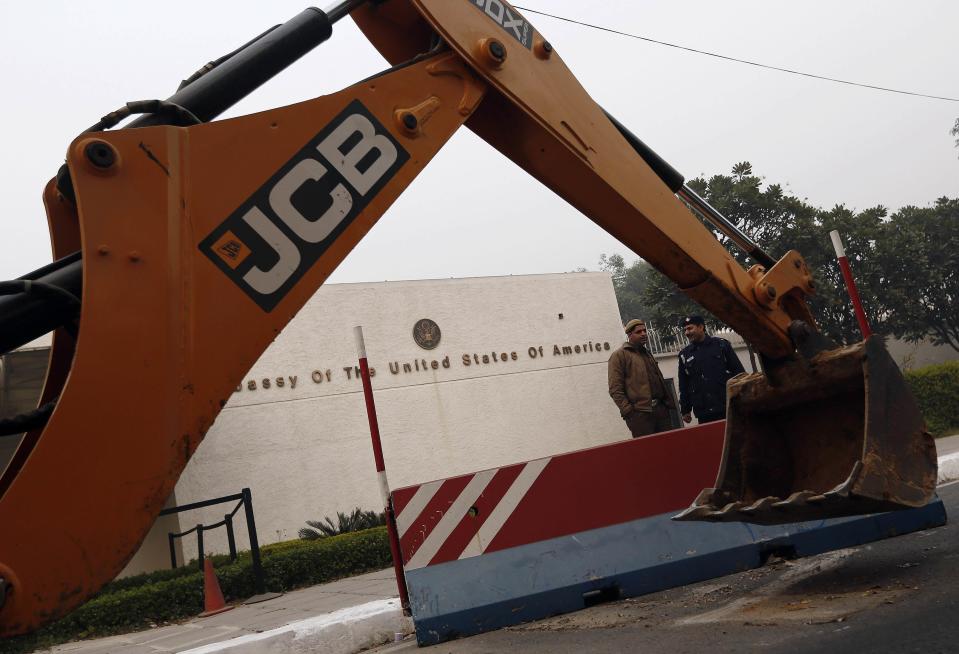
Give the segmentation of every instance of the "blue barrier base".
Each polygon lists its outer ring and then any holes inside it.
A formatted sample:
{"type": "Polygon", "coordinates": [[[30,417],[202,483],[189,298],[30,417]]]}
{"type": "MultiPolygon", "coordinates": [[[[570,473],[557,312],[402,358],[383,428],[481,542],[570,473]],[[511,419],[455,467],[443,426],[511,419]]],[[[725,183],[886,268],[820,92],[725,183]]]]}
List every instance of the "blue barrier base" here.
{"type": "Polygon", "coordinates": [[[946,524],[946,510],[938,497],[926,507],[880,514],[773,526],[726,523],[673,522],[664,514],[405,572],[418,644],[427,645],[582,609],[596,598],[623,598],[641,595],[759,567],[771,553],[808,556],[946,524]]]}

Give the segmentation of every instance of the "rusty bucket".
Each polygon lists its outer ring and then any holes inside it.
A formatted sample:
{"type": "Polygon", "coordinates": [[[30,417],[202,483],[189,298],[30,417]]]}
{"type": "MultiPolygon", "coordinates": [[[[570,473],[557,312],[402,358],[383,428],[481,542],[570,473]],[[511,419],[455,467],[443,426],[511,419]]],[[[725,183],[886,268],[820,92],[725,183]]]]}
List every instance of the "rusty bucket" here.
{"type": "Polygon", "coordinates": [[[770,379],[762,374],[741,375],[728,383],[726,440],[715,488],[704,489],[689,508],[673,518],[677,520],[731,521],[776,524],[861,514],[923,506],[933,498],[937,476],[936,448],[917,403],[879,336],[854,345],[821,352],[810,359],[798,359],[779,366],[770,379]]]}

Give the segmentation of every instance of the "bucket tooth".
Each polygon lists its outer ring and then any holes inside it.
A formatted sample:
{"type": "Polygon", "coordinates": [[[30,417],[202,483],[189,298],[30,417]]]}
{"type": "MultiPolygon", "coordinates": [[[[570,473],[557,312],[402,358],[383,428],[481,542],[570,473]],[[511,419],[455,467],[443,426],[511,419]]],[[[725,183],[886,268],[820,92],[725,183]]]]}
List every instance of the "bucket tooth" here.
{"type": "Polygon", "coordinates": [[[785,500],[773,503],[771,507],[778,509],[790,509],[796,507],[801,507],[807,504],[808,497],[809,498],[817,495],[811,491],[798,491],[793,493],[785,500]]]}
{"type": "Polygon", "coordinates": [[[854,345],[823,351],[808,359],[798,358],[778,365],[770,378],[762,374],[741,375],[729,381],[724,449],[715,487],[703,490],[689,508],[673,518],[677,520],[716,520],[776,524],[863,514],[923,506],[933,499],[937,474],[936,449],[915,400],[879,336],[854,345]]]}
{"type": "Polygon", "coordinates": [[[739,510],[740,512],[747,515],[752,515],[766,510],[780,499],[772,496],[768,496],[756,501],[756,502],[739,510]]]}
{"type": "Polygon", "coordinates": [[[709,505],[694,505],[684,510],[672,518],[673,520],[688,521],[709,520],[711,515],[717,512],[709,505]]]}

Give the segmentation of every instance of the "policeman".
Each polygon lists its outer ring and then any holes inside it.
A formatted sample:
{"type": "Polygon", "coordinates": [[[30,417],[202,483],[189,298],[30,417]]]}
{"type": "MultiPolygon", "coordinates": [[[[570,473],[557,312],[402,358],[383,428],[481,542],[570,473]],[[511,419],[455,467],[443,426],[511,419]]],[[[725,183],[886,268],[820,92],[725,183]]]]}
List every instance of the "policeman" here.
{"type": "Polygon", "coordinates": [[[738,357],[727,340],[705,334],[705,320],[699,315],[690,315],[680,323],[690,343],[679,353],[679,367],[678,372],[682,418],[685,423],[691,423],[693,411],[700,424],[725,419],[726,409],[726,384],[729,379],[745,371],[738,357]]]}

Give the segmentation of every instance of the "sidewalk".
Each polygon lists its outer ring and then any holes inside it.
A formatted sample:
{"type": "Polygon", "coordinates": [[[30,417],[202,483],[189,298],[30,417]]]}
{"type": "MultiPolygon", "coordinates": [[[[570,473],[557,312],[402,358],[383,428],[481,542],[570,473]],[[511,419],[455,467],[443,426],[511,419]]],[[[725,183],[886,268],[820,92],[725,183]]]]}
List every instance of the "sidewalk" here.
{"type": "MultiPolygon", "coordinates": [[[[261,603],[238,606],[234,609],[208,618],[198,618],[186,623],[91,641],[83,641],[57,646],[50,651],[59,654],[153,654],[167,652],[190,654],[351,654],[394,640],[397,633],[407,635],[414,631],[411,619],[402,615],[398,599],[394,574],[392,568],[291,592],[261,603]]],[[[959,434],[937,440],[940,484],[959,480],[959,434]]]]}
{"type": "Polygon", "coordinates": [[[51,651],[60,654],[153,654],[165,652],[178,652],[193,654],[235,654],[313,652],[324,654],[350,654],[394,639],[397,632],[412,633],[412,620],[403,615],[397,596],[396,579],[392,568],[287,593],[276,598],[255,604],[238,606],[232,610],[206,618],[197,618],[186,623],[95,640],[75,642],[54,647],[51,651]]]}
{"type": "Polygon", "coordinates": [[[942,438],[936,440],[939,467],[938,478],[939,485],[959,480],[959,434],[951,436],[942,438]]]}
{"type": "Polygon", "coordinates": [[[938,456],[941,458],[947,455],[959,452],[959,434],[958,434],[947,437],[936,439],[937,450],[938,456]]]}

